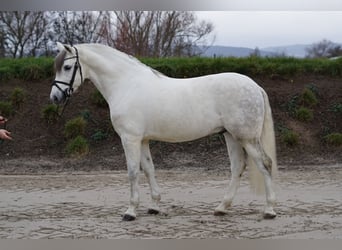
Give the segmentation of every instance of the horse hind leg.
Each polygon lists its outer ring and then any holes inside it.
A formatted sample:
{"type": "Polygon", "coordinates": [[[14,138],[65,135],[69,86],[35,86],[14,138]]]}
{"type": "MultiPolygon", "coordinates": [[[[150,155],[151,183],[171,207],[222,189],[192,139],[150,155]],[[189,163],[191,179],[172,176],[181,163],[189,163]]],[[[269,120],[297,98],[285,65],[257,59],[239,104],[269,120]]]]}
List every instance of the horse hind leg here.
{"type": "Polygon", "coordinates": [[[148,214],[159,214],[160,211],[159,204],[161,197],[159,190],[159,187],[156,181],[155,176],[155,170],[151,155],[148,141],[143,141],[141,151],[141,165],[142,169],[144,172],[149,184],[151,192],[152,201],[152,205],[148,210],[148,214]]]}
{"type": "Polygon", "coordinates": [[[266,195],[266,206],[264,212],[264,219],[272,219],[276,217],[276,213],[275,213],[273,208],[275,203],[276,198],[273,190],[272,183],[272,174],[271,176],[272,168],[272,162],[271,158],[267,155],[258,140],[252,140],[244,143],[244,147],[249,157],[251,157],[259,171],[261,172],[264,178],[265,187],[266,195]]]}
{"type": "Polygon", "coordinates": [[[231,168],[231,178],[229,186],[227,192],[219,206],[215,208],[214,215],[218,216],[227,214],[227,208],[231,206],[234,197],[238,188],[242,174],[246,166],[246,160],[245,153],[241,145],[237,140],[232,137],[232,135],[227,132],[224,135],[229,155],[231,168]]]}

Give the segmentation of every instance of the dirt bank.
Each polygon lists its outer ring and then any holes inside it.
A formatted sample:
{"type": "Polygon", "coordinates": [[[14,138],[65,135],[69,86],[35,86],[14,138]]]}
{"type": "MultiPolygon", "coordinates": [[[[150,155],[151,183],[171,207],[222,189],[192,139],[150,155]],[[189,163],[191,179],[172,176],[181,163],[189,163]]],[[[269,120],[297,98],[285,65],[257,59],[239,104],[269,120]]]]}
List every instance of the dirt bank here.
{"type": "MultiPolygon", "coordinates": [[[[49,96],[52,78],[37,82],[26,82],[15,80],[0,83],[0,100],[7,100],[15,87],[23,88],[26,94],[24,102],[9,119],[7,127],[12,132],[14,140],[10,142],[5,142],[0,145],[0,170],[2,174],[8,166],[8,173],[16,172],[12,167],[18,165],[22,168],[26,165],[33,166],[35,161],[38,169],[44,167],[48,169],[53,167],[77,170],[102,170],[120,170],[125,168],[125,162],[120,141],[110,124],[108,108],[95,105],[91,97],[95,90],[94,86],[89,82],[84,83],[79,92],[74,94],[62,117],[57,121],[48,125],[42,117],[42,110],[49,103],[49,96]],[[64,136],[63,132],[66,121],[82,114],[87,114],[88,120],[85,135],[90,145],[90,152],[84,159],[71,159],[66,156],[65,151],[67,140],[64,136]],[[106,135],[100,139],[93,136],[99,131],[106,135]]],[[[257,78],[253,77],[268,93],[273,113],[276,131],[278,161],[284,165],[332,163],[342,163],[341,147],[329,145],[323,139],[324,134],[331,132],[342,132],[342,116],[340,112],[331,108],[342,103],[342,86],[341,79],[314,75],[292,77],[266,76],[257,78]],[[318,104],[311,108],[314,116],[313,120],[309,122],[302,122],[293,117],[289,109],[293,108],[295,97],[302,94],[303,90],[308,87],[313,88],[316,92],[318,104]],[[281,132],[283,128],[291,129],[299,134],[299,144],[295,146],[288,146],[283,142],[281,132]]],[[[175,144],[152,142],[151,150],[156,165],[161,168],[173,168],[183,164],[197,166],[211,169],[221,164],[226,164],[227,156],[223,138],[219,136],[212,136],[192,142],[175,144]]],[[[299,101],[298,106],[303,105],[299,101]]]]}

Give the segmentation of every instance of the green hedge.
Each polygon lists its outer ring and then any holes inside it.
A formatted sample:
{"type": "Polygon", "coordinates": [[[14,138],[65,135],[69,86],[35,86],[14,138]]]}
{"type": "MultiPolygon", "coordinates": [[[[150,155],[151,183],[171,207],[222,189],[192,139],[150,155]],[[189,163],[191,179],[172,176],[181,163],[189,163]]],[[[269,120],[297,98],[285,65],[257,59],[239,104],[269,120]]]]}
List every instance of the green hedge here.
{"type": "Polygon", "coordinates": [[[335,60],[323,59],[311,59],[287,58],[270,58],[248,57],[246,58],[164,58],[160,59],[154,58],[143,58],[141,61],[161,72],[169,76],[181,78],[188,77],[192,77],[209,74],[225,72],[235,72],[252,76],[265,75],[273,76],[272,75],[294,76],[300,74],[314,74],[330,76],[342,76],[342,59],[335,60]]]}
{"type": "Polygon", "coordinates": [[[20,79],[29,81],[45,79],[49,77],[53,76],[54,72],[53,65],[53,58],[40,57],[42,58],[30,58],[14,59],[4,58],[0,59],[0,80],[20,79]]]}
{"type": "MultiPolygon", "coordinates": [[[[342,76],[342,59],[333,60],[325,59],[306,59],[290,58],[286,57],[282,58],[261,58],[257,57],[235,58],[209,58],[195,57],[193,58],[140,58],[142,62],[163,73],[171,77],[182,78],[199,76],[209,74],[225,72],[235,72],[253,76],[263,75],[264,76],[280,75],[287,76],[294,76],[300,74],[315,74],[329,76],[342,76]]],[[[0,80],[20,79],[25,80],[36,80],[45,79],[53,76],[53,58],[43,58],[34,58],[12,59],[4,58],[0,59],[0,80]]]]}

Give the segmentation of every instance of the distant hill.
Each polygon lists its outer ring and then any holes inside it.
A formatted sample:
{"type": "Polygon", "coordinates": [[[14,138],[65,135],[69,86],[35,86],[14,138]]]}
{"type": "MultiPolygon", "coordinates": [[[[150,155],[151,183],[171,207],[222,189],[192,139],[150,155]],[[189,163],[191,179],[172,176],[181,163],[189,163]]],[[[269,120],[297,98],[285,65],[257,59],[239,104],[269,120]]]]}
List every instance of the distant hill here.
{"type": "Polygon", "coordinates": [[[262,48],[262,50],[269,51],[267,52],[278,54],[284,54],[288,56],[302,58],[306,56],[306,49],[312,45],[310,44],[296,44],[298,45],[279,46],[270,47],[262,48]]]}
{"type": "MultiPolygon", "coordinates": [[[[255,49],[248,48],[244,47],[221,46],[211,46],[206,50],[202,56],[207,57],[247,57],[251,55],[255,50],[255,49]]],[[[263,56],[269,56],[274,53],[261,50],[260,51],[260,55],[263,56]]]]}
{"type": "MultiPolygon", "coordinates": [[[[283,54],[287,56],[295,57],[300,58],[304,58],[306,55],[306,49],[313,44],[296,44],[298,45],[279,46],[259,48],[259,52],[261,56],[274,56],[283,54]]],[[[246,57],[251,55],[255,50],[255,49],[243,47],[221,46],[215,46],[210,47],[204,52],[202,56],[207,57],[246,57]]],[[[336,43],[336,45],[342,45],[336,43]]]]}

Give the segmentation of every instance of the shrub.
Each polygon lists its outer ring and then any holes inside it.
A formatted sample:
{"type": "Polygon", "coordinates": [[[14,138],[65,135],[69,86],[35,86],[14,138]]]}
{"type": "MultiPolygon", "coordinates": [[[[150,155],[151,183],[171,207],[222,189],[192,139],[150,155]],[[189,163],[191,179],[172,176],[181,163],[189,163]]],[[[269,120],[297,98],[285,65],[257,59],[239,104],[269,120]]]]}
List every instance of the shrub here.
{"type": "Polygon", "coordinates": [[[342,103],[335,103],[333,104],[332,104],[328,110],[329,111],[330,111],[337,114],[340,113],[342,113],[342,103]]]}
{"type": "Polygon", "coordinates": [[[95,141],[98,141],[106,139],[108,136],[108,134],[103,132],[104,131],[98,130],[90,137],[95,141]]]}
{"type": "Polygon", "coordinates": [[[57,121],[58,117],[58,106],[54,104],[50,104],[46,106],[42,109],[42,116],[45,121],[49,124],[54,122],[57,121]]]}
{"type": "Polygon", "coordinates": [[[0,114],[7,117],[12,116],[10,115],[14,114],[14,109],[12,103],[7,101],[1,101],[0,104],[0,114]]]}
{"type": "Polygon", "coordinates": [[[312,83],[308,83],[310,84],[306,84],[305,88],[309,89],[317,96],[319,96],[319,91],[318,87],[314,84],[312,83]]]}
{"type": "Polygon", "coordinates": [[[324,137],[329,134],[331,133],[331,128],[329,126],[323,125],[321,129],[321,133],[322,137],[324,137]]]}
{"type": "Polygon", "coordinates": [[[68,138],[76,138],[76,137],[84,134],[86,125],[86,122],[83,117],[77,117],[69,121],[65,124],[64,135],[68,138]]]}
{"type": "Polygon", "coordinates": [[[82,136],[80,135],[69,141],[66,147],[66,152],[68,155],[75,156],[81,156],[85,155],[89,153],[89,146],[87,140],[82,136]]]}
{"type": "Polygon", "coordinates": [[[297,95],[293,95],[289,100],[288,102],[282,105],[291,115],[294,115],[298,107],[298,102],[299,96],[297,95]]]}
{"type": "Polygon", "coordinates": [[[327,135],[323,138],[325,139],[327,143],[332,144],[330,145],[341,146],[342,144],[342,133],[332,133],[327,135]]]}
{"type": "Polygon", "coordinates": [[[12,105],[16,107],[19,107],[24,103],[26,94],[25,95],[25,91],[21,88],[17,87],[12,91],[10,98],[12,105]]]}
{"type": "Polygon", "coordinates": [[[36,80],[43,79],[45,76],[46,75],[43,68],[43,67],[40,66],[42,65],[30,63],[32,64],[28,64],[22,67],[21,78],[25,80],[36,80]]]}
{"type": "Polygon", "coordinates": [[[103,96],[102,95],[98,90],[97,90],[92,93],[91,98],[92,103],[99,107],[107,107],[107,103],[103,96]]]}
{"type": "Polygon", "coordinates": [[[288,146],[294,146],[298,145],[299,141],[299,137],[298,134],[293,131],[289,129],[284,129],[283,131],[282,129],[281,135],[282,141],[288,146]]]}
{"type": "Polygon", "coordinates": [[[0,81],[8,80],[14,77],[13,76],[13,75],[11,71],[11,67],[7,65],[0,65],[0,81]]]}
{"type": "Polygon", "coordinates": [[[89,110],[86,109],[82,111],[81,112],[80,114],[81,116],[84,120],[89,121],[91,120],[91,115],[89,110]]]}
{"type": "Polygon", "coordinates": [[[305,88],[302,94],[302,98],[303,104],[304,104],[310,107],[315,106],[318,102],[317,98],[315,94],[311,89],[307,88],[305,88]]]}
{"type": "Polygon", "coordinates": [[[300,107],[300,108],[296,110],[295,115],[298,120],[305,122],[312,121],[313,119],[313,112],[309,109],[304,107],[300,107]]]}

